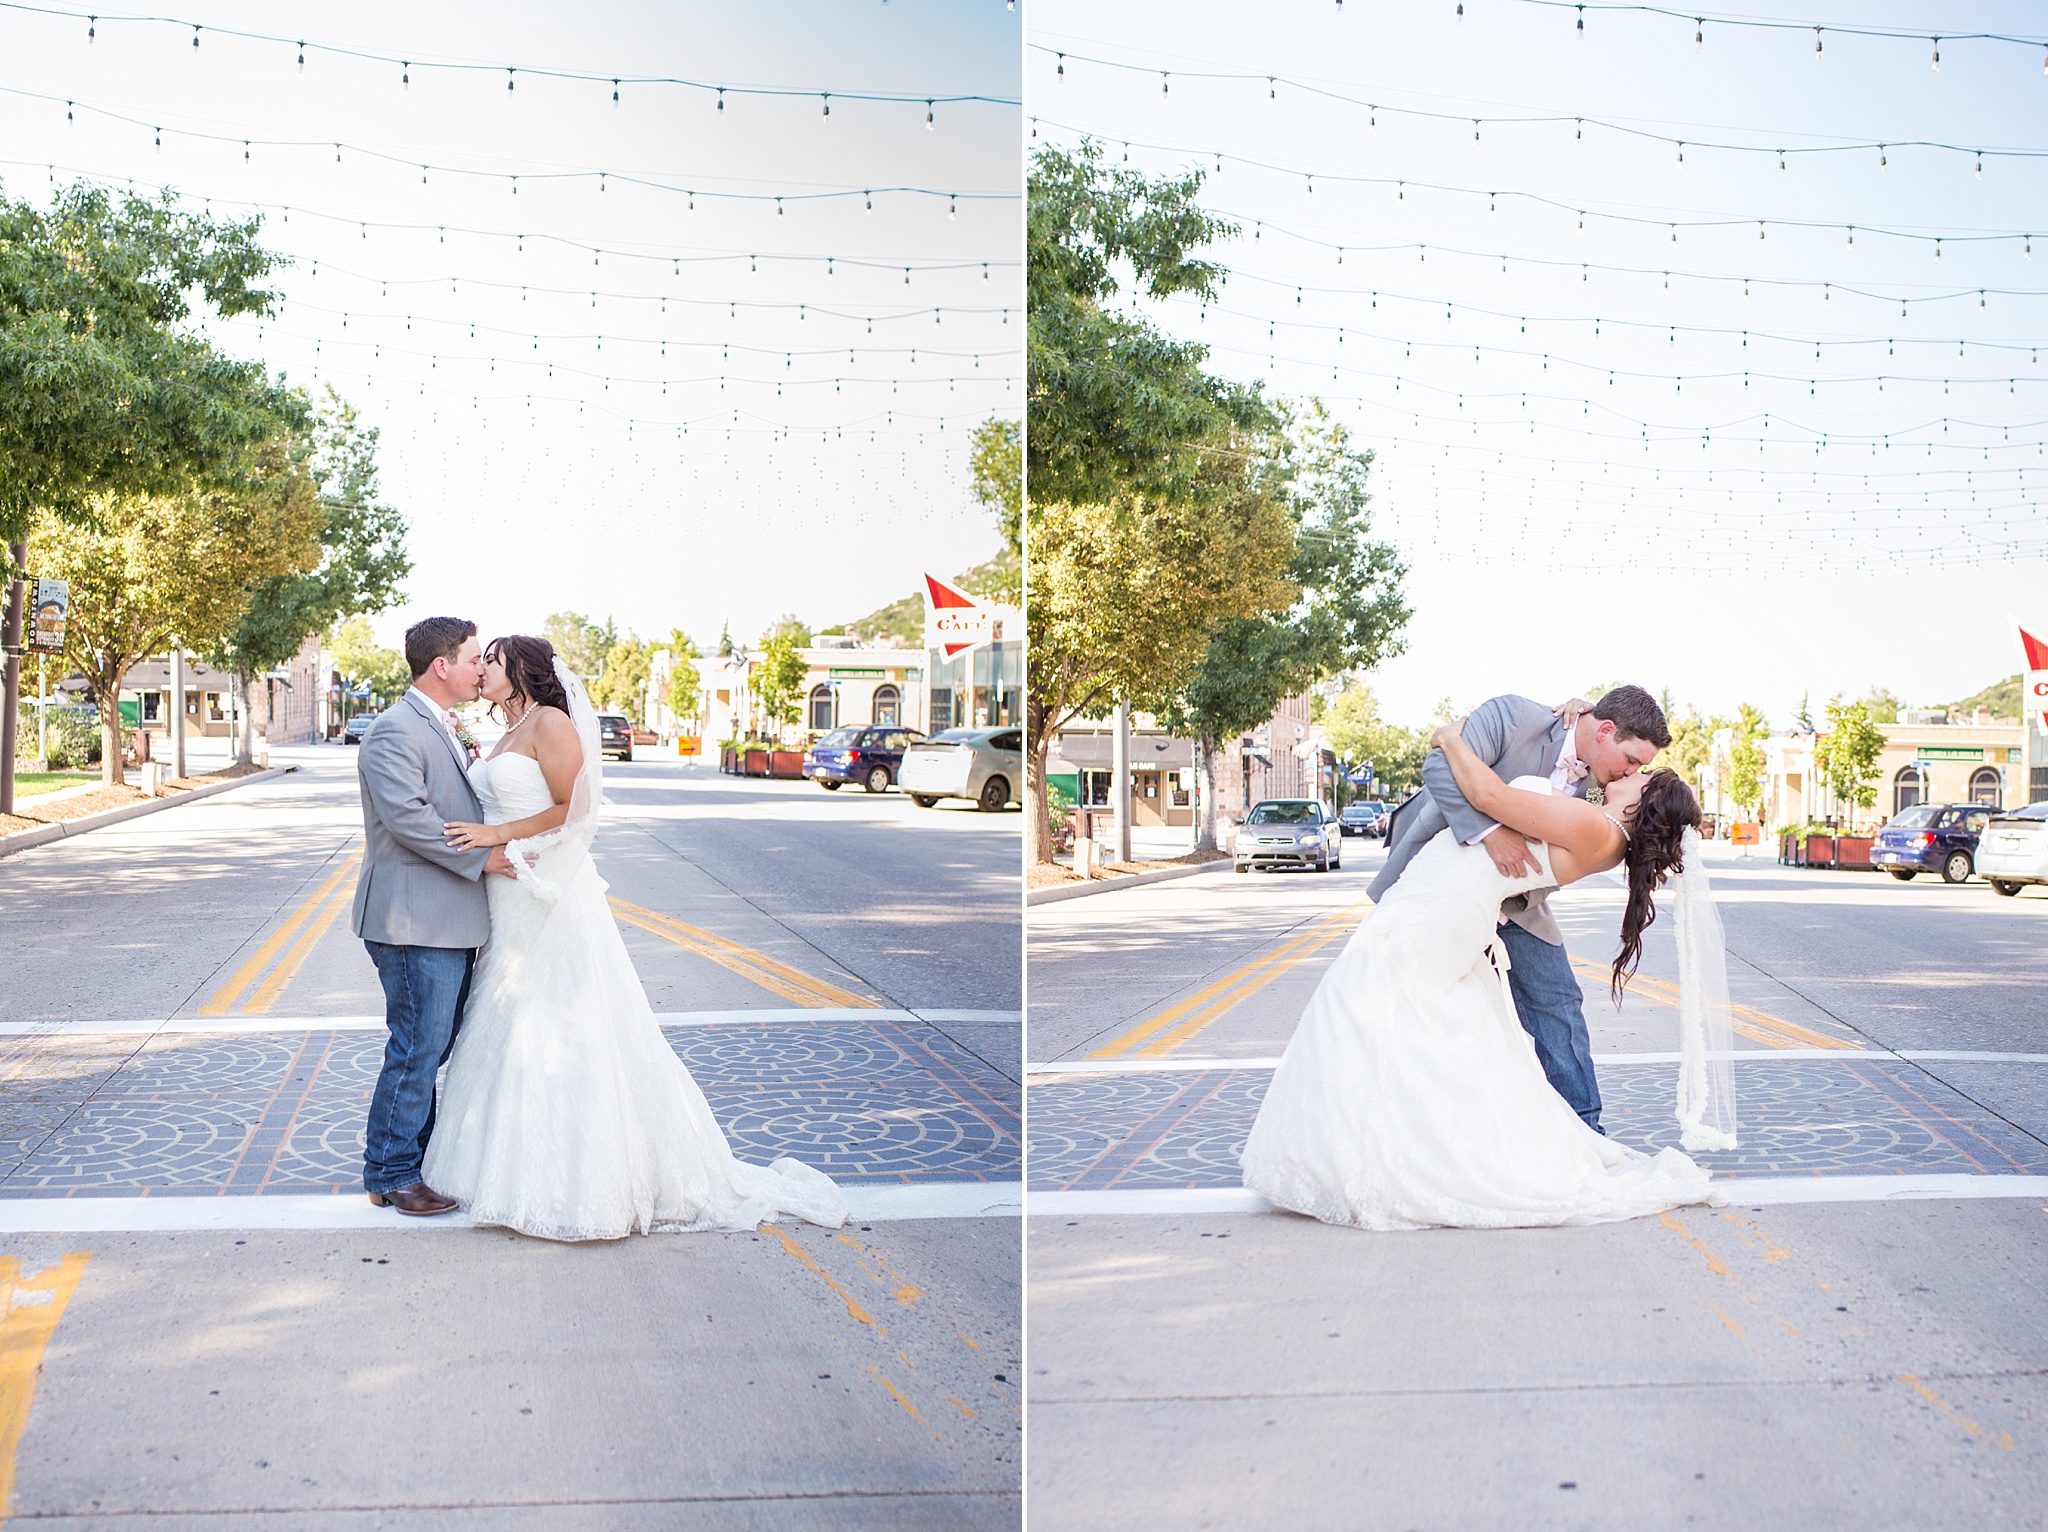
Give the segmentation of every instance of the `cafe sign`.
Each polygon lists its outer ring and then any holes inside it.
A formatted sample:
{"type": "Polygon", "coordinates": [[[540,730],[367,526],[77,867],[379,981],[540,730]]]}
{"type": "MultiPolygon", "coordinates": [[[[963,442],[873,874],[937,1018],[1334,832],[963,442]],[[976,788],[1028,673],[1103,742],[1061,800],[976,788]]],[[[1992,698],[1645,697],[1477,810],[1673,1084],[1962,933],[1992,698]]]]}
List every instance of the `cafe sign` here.
{"type": "Polygon", "coordinates": [[[2015,627],[2021,642],[2025,668],[2022,680],[2024,710],[2040,718],[2044,728],[2048,728],[2048,642],[2032,634],[2015,622],[2015,627]]]}

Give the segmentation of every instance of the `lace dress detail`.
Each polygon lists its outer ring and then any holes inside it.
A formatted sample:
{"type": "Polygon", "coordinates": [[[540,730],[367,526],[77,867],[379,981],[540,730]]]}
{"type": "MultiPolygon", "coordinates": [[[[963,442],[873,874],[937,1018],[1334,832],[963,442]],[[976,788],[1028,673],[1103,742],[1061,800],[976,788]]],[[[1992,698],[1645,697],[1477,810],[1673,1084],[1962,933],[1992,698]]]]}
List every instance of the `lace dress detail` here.
{"type": "MultiPolygon", "coordinates": [[[[1242,1154],[1245,1185],[1277,1205],[1329,1222],[1379,1230],[1588,1224],[1632,1218],[1682,1205],[1727,1201],[1709,1186],[1709,1173],[1676,1148],[1646,1155],[1589,1129],[1552,1088],[1514,1010],[1496,926],[1503,897],[1554,885],[1546,846],[1532,845],[1543,872],[1513,880],[1502,878],[1483,846],[1462,846],[1446,831],[1424,847],[1326,972],[1282,1058],[1242,1154]]],[[[1547,791],[1540,777],[1512,784],[1547,791]]]]}
{"type": "MultiPolygon", "coordinates": [[[[606,889],[584,845],[575,842],[541,851],[533,880],[488,877],[492,938],[480,953],[424,1164],[426,1182],[458,1200],[475,1220],[555,1240],[615,1239],[636,1232],[749,1228],[787,1213],[833,1228],[846,1218],[845,1196],[825,1174],[786,1157],[765,1168],[736,1160],[699,1087],[663,1036],[606,901],[606,889]]],[[[470,774],[490,823],[507,823],[542,811],[553,802],[538,762],[521,754],[476,762],[470,774]]]]}

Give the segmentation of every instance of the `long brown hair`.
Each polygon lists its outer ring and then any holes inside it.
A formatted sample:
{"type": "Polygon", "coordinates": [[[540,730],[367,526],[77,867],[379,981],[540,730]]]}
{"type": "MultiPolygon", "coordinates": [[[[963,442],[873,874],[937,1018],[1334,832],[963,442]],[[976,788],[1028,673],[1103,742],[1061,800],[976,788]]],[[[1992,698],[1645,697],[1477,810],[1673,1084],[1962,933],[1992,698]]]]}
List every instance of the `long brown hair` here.
{"type": "Polygon", "coordinates": [[[1617,1004],[1640,959],[1643,933],[1657,918],[1652,895],[1671,873],[1683,870],[1683,834],[1700,823],[1701,812],[1697,797],[1676,771],[1661,769],[1646,773],[1645,784],[1630,823],[1624,855],[1628,884],[1628,897],[1621,929],[1621,950],[1612,967],[1611,991],[1617,1004]]]}
{"type": "MultiPolygon", "coordinates": [[[[571,711],[566,693],[553,668],[555,653],[552,644],[544,638],[516,634],[495,638],[486,650],[486,657],[498,659],[503,664],[513,696],[523,699],[531,706],[554,706],[566,714],[571,711]]],[[[502,721],[501,705],[493,703],[490,711],[502,721]]]]}

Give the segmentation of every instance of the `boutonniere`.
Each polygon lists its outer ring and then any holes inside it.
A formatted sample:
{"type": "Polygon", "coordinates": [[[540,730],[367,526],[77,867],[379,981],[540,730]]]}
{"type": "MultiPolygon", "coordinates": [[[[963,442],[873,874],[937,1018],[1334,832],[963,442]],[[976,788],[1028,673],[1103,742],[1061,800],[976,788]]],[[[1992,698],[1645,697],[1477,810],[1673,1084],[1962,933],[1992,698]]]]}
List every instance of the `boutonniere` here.
{"type": "Polygon", "coordinates": [[[454,730],[457,740],[473,760],[480,757],[480,746],[465,722],[458,717],[455,722],[454,730]]]}

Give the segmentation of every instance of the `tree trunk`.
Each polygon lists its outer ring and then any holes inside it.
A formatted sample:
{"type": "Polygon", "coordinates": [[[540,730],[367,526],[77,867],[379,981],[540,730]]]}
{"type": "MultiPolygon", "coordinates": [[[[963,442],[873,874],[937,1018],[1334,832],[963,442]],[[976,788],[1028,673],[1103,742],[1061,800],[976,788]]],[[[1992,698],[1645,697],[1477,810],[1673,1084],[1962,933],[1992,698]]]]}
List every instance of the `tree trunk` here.
{"type": "Polygon", "coordinates": [[[1040,700],[1026,697],[1029,750],[1026,766],[1025,823],[1027,865],[1053,862],[1053,850],[1049,823],[1048,772],[1050,737],[1044,726],[1048,714],[1040,700]]]}
{"type": "Polygon", "coordinates": [[[244,765],[253,764],[254,756],[255,725],[253,699],[254,691],[254,680],[238,672],[236,681],[241,693],[242,716],[239,742],[237,752],[237,760],[244,765]]]}
{"type": "Polygon", "coordinates": [[[119,679],[125,672],[127,665],[118,658],[110,670],[114,680],[97,686],[101,711],[102,739],[102,770],[103,784],[111,786],[124,785],[125,777],[123,758],[124,742],[119,706],[119,679]]]}

